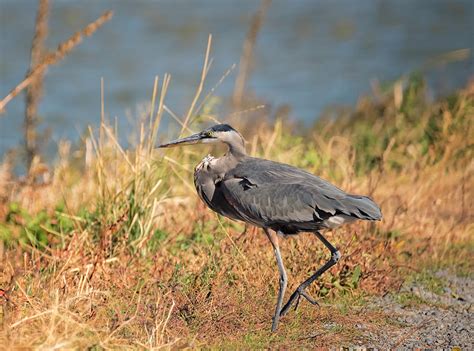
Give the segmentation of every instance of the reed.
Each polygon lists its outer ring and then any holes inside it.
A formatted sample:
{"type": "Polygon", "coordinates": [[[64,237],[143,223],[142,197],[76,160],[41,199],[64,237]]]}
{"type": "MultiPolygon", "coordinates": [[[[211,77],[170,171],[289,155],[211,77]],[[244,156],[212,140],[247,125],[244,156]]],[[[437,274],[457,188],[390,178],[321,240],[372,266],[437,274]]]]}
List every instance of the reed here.
{"type": "Polygon", "coordinates": [[[271,4],[271,0],[262,0],[259,9],[252,18],[249,27],[242,49],[242,53],[239,64],[239,71],[236,79],[232,101],[235,109],[240,110],[242,106],[242,100],[245,95],[245,87],[247,79],[250,76],[253,59],[253,53],[258,34],[261,29],[267,12],[271,4]]]}
{"type": "MultiPolygon", "coordinates": [[[[310,335],[326,320],[335,321],[346,330],[351,330],[365,299],[395,291],[410,273],[443,267],[464,274],[472,274],[473,230],[473,128],[474,95],[472,85],[434,102],[427,101],[423,81],[415,76],[394,85],[377,98],[362,98],[354,109],[333,119],[324,118],[304,133],[281,119],[269,124],[268,117],[246,136],[251,154],[296,165],[332,181],[348,191],[371,194],[383,208],[384,220],[377,224],[355,224],[327,234],[343,254],[342,261],[309,290],[311,294],[319,297],[323,307],[315,309],[304,304],[299,312],[287,316],[276,337],[269,337],[267,329],[277,285],[272,252],[265,237],[259,231],[217,216],[197,199],[192,182],[193,166],[209,151],[204,147],[178,149],[164,154],[154,148],[161,122],[165,116],[177,119],[177,132],[196,129],[215,118],[212,111],[199,122],[192,113],[180,118],[165,103],[171,77],[167,76],[155,79],[149,108],[136,118],[135,145],[126,150],[121,146],[117,129],[104,119],[98,130],[91,127],[80,148],[73,153],[68,143],[62,144],[60,160],[43,184],[23,183],[12,175],[7,164],[0,169],[0,195],[6,200],[0,204],[0,258],[5,264],[0,266],[0,343],[9,347],[62,348],[100,348],[257,347],[290,347],[294,341],[307,348],[336,343],[347,344],[355,336],[347,332],[300,340],[302,335],[310,335]],[[349,304],[345,311],[338,308],[343,303],[349,304]]],[[[309,235],[283,241],[282,250],[292,284],[303,280],[326,259],[324,251],[309,235]]],[[[363,318],[373,328],[395,328],[380,311],[367,310],[363,318]]],[[[206,96],[199,89],[189,111],[196,111],[206,96]]]]}
{"type": "Polygon", "coordinates": [[[48,66],[56,64],[65,58],[77,45],[81,43],[84,38],[92,35],[103,25],[111,19],[113,15],[113,11],[106,11],[101,16],[81,30],[72,35],[69,39],[59,44],[56,50],[52,53],[45,55],[43,60],[30,70],[25,79],[10,91],[0,102],[0,116],[8,103],[27,87],[34,83],[39,75],[42,75],[45,70],[48,66]]]}
{"type": "MultiPolygon", "coordinates": [[[[37,111],[39,102],[43,88],[43,72],[40,72],[32,82],[30,86],[26,88],[26,98],[25,121],[24,125],[25,131],[25,140],[26,158],[27,170],[31,167],[34,157],[38,155],[39,151],[39,146],[37,142],[37,126],[38,122],[37,111]]],[[[40,63],[45,53],[44,43],[47,36],[48,28],[49,0],[41,0],[39,3],[35,27],[35,34],[33,40],[31,49],[30,70],[28,71],[27,76],[30,74],[32,69],[40,63]]]]}

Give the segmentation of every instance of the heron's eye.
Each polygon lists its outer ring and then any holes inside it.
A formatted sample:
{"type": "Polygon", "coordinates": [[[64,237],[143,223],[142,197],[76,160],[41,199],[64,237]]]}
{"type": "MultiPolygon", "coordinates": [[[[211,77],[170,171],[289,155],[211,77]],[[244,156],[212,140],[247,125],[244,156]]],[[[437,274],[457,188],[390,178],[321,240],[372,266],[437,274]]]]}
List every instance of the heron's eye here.
{"type": "Polygon", "coordinates": [[[214,136],[214,132],[210,131],[208,131],[207,133],[206,131],[206,136],[209,137],[213,137],[214,136]]]}

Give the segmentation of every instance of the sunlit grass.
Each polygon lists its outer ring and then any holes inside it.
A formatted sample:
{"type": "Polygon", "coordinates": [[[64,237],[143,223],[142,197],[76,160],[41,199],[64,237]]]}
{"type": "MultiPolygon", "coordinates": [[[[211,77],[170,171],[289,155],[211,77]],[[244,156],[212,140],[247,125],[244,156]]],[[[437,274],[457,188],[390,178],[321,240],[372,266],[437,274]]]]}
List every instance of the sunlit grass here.
{"type": "MultiPolygon", "coordinates": [[[[342,341],[361,337],[352,325],[354,320],[362,319],[358,312],[372,294],[380,294],[398,289],[407,276],[416,272],[437,292],[441,283],[423,275],[426,268],[446,267],[463,273],[472,272],[473,204],[473,90],[469,87],[439,101],[428,101],[422,79],[416,77],[396,83],[378,99],[363,98],[353,110],[334,119],[323,119],[304,132],[279,119],[272,123],[261,122],[256,129],[240,123],[252,154],[302,167],[353,193],[370,194],[381,206],[385,218],[380,224],[358,223],[327,234],[342,253],[344,259],[310,289],[310,293],[319,298],[323,305],[319,310],[302,302],[300,309],[283,318],[278,335],[270,336],[269,330],[277,286],[277,275],[273,254],[265,237],[259,231],[217,216],[198,200],[192,182],[193,166],[210,151],[205,147],[176,149],[164,153],[154,148],[164,111],[169,77],[155,83],[151,106],[137,121],[136,145],[127,151],[120,146],[115,127],[104,122],[99,131],[91,129],[78,150],[71,151],[69,143],[62,143],[59,161],[53,170],[37,165],[39,183],[23,183],[15,179],[4,163],[0,177],[0,260],[0,287],[8,298],[0,297],[0,344],[19,347],[82,348],[213,346],[250,348],[287,345],[291,339],[308,346],[323,345],[327,340],[342,341]]],[[[310,234],[282,240],[282,253],[288,269],[290,291],[313,272],[327,257],[327,252],[310,234]]],[[[383,325],[384,316],[373,313],[372,328],[383,325]]],[[[180,128],[197,130],[203,126],[201,120],[180,128]]],[[[189,116],[195,112],[199,97],[192,102],[189,116]]]]}

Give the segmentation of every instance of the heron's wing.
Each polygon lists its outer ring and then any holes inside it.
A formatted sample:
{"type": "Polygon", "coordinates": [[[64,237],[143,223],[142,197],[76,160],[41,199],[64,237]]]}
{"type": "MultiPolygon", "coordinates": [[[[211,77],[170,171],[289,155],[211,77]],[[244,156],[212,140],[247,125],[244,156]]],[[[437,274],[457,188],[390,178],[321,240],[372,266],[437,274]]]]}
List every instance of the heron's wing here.
{"type": "Polygon", "coordinates": [[[252,185],[245,179],[234,178],[222,181],[220,187],[227,202],[246,220],[257,225],[261,225],[275,223],[293,223],[314,222],[316,214],[313,197],[299,185],[295,184],[272,184],[262,185],[257,187],[252,185]]]}
{"type": "Polygon", "coordinates": [[[321,221],[337,214],[341,214],[356,218],[373,220],[381,218],[380,208],[369,198],[364,196],[350,195],[330,183],[303,170],[288,165],[260,159],[252,158],[239,164],[234,169],[222,183],[225,198],[241,211],[248,216],[265,221],[305,222],[312,221],[321,221]]]}
{"type": "Polygon", "coordinates": [[[234,177],[247,179],[257,185],[261,185],[270,183],[289,184],[303,184],[312,187],[319,192],[323,193],[328,196],[334,198],[344,198],[348,194],[329,182],[314,175],[304,170],[285,164],[263,159],[255,158],[249,158],[238,164],[229,174],[234,177]]]}

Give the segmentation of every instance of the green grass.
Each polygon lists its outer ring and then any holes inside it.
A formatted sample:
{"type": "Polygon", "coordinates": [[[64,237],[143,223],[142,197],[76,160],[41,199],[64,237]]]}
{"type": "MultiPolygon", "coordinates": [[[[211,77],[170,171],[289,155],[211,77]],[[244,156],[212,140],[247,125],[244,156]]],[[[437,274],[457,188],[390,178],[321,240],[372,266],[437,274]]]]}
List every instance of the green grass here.
{"type": "Polygon", "coordinates": [[[424,270],[422,272],[414,274],[407,280],[407,284],[413,282],[421,286],[427,290],[433,293],[440,295],[444,292],[444,288],[446,287],[446,283],[443,279],[436,276],[436,272],[424,270]]]}
{"type": "Polygon", "coordinates": [[[418,295],[413,293],[414,292],[402,292],[394,294],[395,301],[403,307],[414,307],[428,304],[429,305],[430,303],[418,295]]]}

